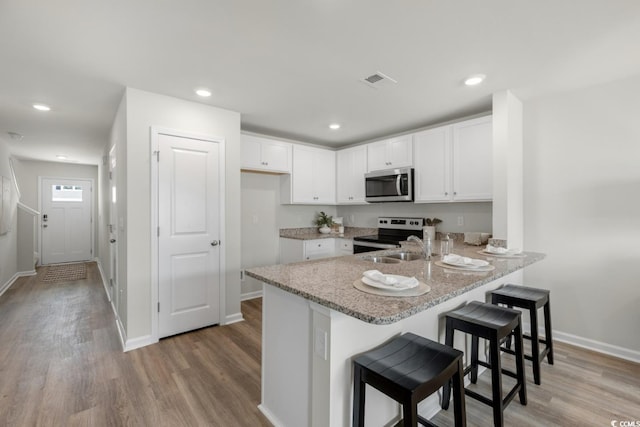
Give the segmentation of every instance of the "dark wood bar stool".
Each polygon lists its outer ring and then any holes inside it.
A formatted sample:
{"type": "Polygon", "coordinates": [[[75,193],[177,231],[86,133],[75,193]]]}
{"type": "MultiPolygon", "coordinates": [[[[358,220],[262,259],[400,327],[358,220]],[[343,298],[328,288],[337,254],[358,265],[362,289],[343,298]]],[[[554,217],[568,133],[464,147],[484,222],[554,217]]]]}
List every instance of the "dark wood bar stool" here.
{"type": "MultiPolygon", "coordinates": [[[[534,380],[535,384],[540,385],[540,364],[542,359],[546,356],[549,364],[553,366],[553,347],[550,308],[550,291],[536,288],[508,284],[503,287],[491,292],[491,302],[494,304],[503,304],[509,307],[517,307],[529,310],[531,329],[531,335],[524,334],[523,338],[531,340],[531,355],[525,354],[525,358],[532,361],[534,380]],[[544,318],[545,338],[541,339],[538,335],[538,318],[537,314],[539,308],[543,308],[544,318]],[[540,343],[545,345],[544,349],[540,352],[540,343]]],[[[506,346],[501,349],[504,351],[513,354],[510,344],[509,338],[506,342],[506,346]]]]}
{"type": "Polygon", "coordinates": [[[403,419],[405,427],[416,427],[419,423],[429,426],[435,425],[417,414],[417,404],[446,384],[453,382],[455,427],[466,427],[466,420],[464,396],[462,352],[452,348],[411,333],[407,333],[397,337],[377,348],[357,356],[353,361],[354,379],[353,426],[363,427],[365,411],[365,389],[368,384],[403,405],[403,419]]]}
{"type": "MultiPolygon", "coordinates": [[[[503,417],[504,409],[518,393],[521,404],[526,405],[527,401],[521,320],[521,315],[519,311],[487,303],[474,301],[461,308],[446,313],[446,345],[453,347],[455,330],[470,334],[472,338],[471,363],[465,370],[464,374],[471,372],[471,383],[477,383],[478,364],[491,369],[491,376],[492,398],[490,399],[472,390],[465,389],[465,394],[493,408],[494,426],[499,427],[504,426],[503,417]],[[516,373],[501,368],[500,347],[500,342],[511,333],[515,337],[516,373]],[[486,362],[478,360],[479,337],[488,340],[490,349],[490,361],[486,362]],[[516,378],[516,383],[503,400],[502,395],[502,382],[501,373],[516,378]]],[[[446,385],[443,394],[442,407],[446,410],[449,404],[450,387],[446,385]]]]}

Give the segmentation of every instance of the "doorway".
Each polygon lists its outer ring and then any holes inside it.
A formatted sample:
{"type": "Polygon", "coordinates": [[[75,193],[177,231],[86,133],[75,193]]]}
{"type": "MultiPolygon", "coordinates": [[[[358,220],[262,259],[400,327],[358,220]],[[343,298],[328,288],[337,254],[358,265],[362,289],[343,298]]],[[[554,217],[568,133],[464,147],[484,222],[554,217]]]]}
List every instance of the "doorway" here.
{"type": "Polygon", "coordinates": [[[93,181],[85,179],[53,178],[40,177],[40,210],[41,261],[43,265],[59,263],[77,262],[90,260],[93,255],[92,245],[93,239],[92,218],[93,196],[93,181]]]}
{"type": "Polygon", "coordinates": [[[224,294],[224,251],[221,247],[224,243],[224,142],[220,139],[198,136],[176,131],[163,131],[155,129],[151,133],[155,160],[151,178],[155,183],[153,205],[157,207],[153,221],[154,248],[156,247],[154,274],[157,285],[157,337],[160,338],[220,323],[224,294]]]}

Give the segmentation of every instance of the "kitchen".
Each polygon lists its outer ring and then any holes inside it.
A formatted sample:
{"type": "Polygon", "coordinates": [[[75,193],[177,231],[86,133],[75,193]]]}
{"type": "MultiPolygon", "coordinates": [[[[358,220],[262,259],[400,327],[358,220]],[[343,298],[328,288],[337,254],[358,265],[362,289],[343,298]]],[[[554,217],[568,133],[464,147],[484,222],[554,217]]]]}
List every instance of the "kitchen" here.
{"type": "MultiPolygon", "coordinates": [[[[173,43],[200,48],[191,58],[200,58],[200,51],[214,51],[229,63],[229,71],[213,58],[207,67],[194,66],[180,82],[167,77],[168,87],[152,79],[148,69],[165,70],[167,57],[154,58],[135,29],[154,35],[156,28],[145,11],[129,11],[127,27],[113,32],[106,23],[122,21],[120,13],[104,10],[100,16],[82,8],[75,12],[84,18],[69,22],[54,5],[3,7],[2,28],[7,60],[3,63],[2,100],[10,104],[3,115],[0,147],[2,176],[10,177],[9,157],[49,156],[43,161],[56,162],[54,148],[75,140],[78,159],[93,142],[98,154],[85,162],[99,166],[101,180],[106,176],[103,160],[124,85],[142,89],[129,91],[130,99],[141,100],[147,92],[146,103],[132,104],[119,125],[136,129],[120,165],[128,165],[129,181],[121,194],[130,202],[120,214],[126,221],[119,241],[128,242],[124,286],[130,346],[151,344],[153,303],[151,296],[149,168],[148,136],[153,120],[174,128],[196,128],[203,133],[228,135],[227,168],[227,286],[226,303],[230,315],[238,314],[241,298],[259,297],[262,286],[240,273],[244,269],[279,262],[279,229],[309,227],[319,210],[344,219],[347,226],[374,227],[378,216],[436,217],[443,220],[438,230],[457,232],[494,231],[496,202],[393,203],[370,205],[324,204],[310,205],[282,204],[282,176],[241,171],[240,131],[287,142],[333,146],[358,146],[491,112],[491,96],[511,87],[523,103],[523,249],[547,254],[546,260],[526,268],[525,281],[550,289],[554,297],[556,338],[593,350],[633,361],[640,360],[637,276],[639,262],[635,238],[640,233],[638,188],[638,107],[636,94],[640,91],[640,67],[633,52],[638,39],[638,12],[635,4],[621,1],[612,6],[589,2],[577,11],[574,4],[517,5],[502,3],[493,7],[468,3],[469,14],[451,5],[429,5],[438,11],[380,7],[370,11],[366,34],[376,36],[372,45],[354,36],[352,23],[361,21],[362,4],[334,17],[325,4],[316,15],[293,9],[281,16],[263,4],[244,14],[229,12],[247,29],[232,50],[223,40],[236,39],[216,32],[197,41],[189,36],[194,26],[219,32],[228,27],[227,15],[211,10],[197,14],[196,23],[177,25],[156,51],[170,51],[181,58],[173,43]],[[70,120],[64,132],[43,115],[25,118],[40,93],[18,94],[32,80],[53,85],[55,94],[76,93],[62,111],[97,115],[83,122],[100,123],[99,131],[70,120]],[[243,91],[204,100],[191,93],[193,87],[223,80],[234,81],[225,90],[242,87],[243,91]],[[398,79],[395,91],[367,88],[359,79],[379,69],[398,79]],[[227,117],[211,104],[241,112],[227,128],[200,126],[200,117],[227,117]],[[287,81],[311,68],[328,73],[307,80],[324,83],[300,95],[301,80],[287,81]],[[149,123],[138,119],[163,102],[172,102],[174,122],[157,113],[149,123]],[[331,131],[327,125],[338,120],[329,106],[344,105],[347,118],[341,130],[331,131]],[[461,80],[476,71],[488,74],[483,86],[464,88],[461,80]],[[262,98],[264,87],[247,86],[249,82],[263,82],[265,69],[274,92],[262,98]],[[86,92],[107,101],[92,109],[86,106],[86,92]],[[141,67],[136,76],[119,74],[124,63],[141,67]],[[389,22],[389,14],[397,27],[387,35],[374,30],[389,22]],[[203,68],[225,74],[211,80],[198,75],[203,68]],[[278,122],[267,112],[285,109],[276,100],[290,105],[278,122]],[[9,139],[8,131],[20,131],[26,135],[23,141],[9,139]],[[43,62],[56,64],[49,73],[38,71],[43,62]],[[349,48],[337,54],[331,48],[349,42],[349,48]],[[286,41],[300,41],[300,46],[274,47],[286,41]],[[77,43],[93,39],[95,51],[77,43]],[[255,99],[263,99],[266,109],[256,110],[255,99]],[[270,51],[276,64],[263,64],[270,51]],[[499,55],[487,46],[497,46],[504,51],[499,55]],[[39,29],[33,16],[48,25],[39,29]],[[317,109],[317,100],[324,100],[328,106],[317,109]],[[324,19],[341,21],[326,27],[324,19]],[[83,74],[88,68],[95,72],[91,78],[83,74]],[[315,129],[315,138],[302,131],[315,129]],[[461,23],[453,31],[448,22],[461,23]],[[435,48],[425,40],[439,40],[435,48]],[[358,137],[352,132],[360,121],[358,137]],[[373,59],[385,57],[383,66],[373,59]],[[351,60],[366,58],[357,66],[351,60]],[[349,64],[338,73],[334,67],[349,64]],[[124,55],[125,47],[136,48],[124,55]]],[[[6,285],[16,274],[15,232],[0,236],[0,286],[6,285]]],[[[108,266],[108,239],[101,235],[97,251],[108,266]]],[[[184,12],[153,4],[147,7],[174,17],[184,12]]],[[[106,211],[96,216],[103,231],[106,211]]],[[[114,140],[128,136],[116,130],[114,140]]]]}

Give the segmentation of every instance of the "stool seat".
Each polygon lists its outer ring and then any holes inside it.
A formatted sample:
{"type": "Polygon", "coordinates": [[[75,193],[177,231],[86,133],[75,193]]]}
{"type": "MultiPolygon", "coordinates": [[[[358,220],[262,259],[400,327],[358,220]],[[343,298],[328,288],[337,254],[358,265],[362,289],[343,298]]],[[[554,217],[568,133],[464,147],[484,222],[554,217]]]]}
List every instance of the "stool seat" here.
{"type": "Polygon", "coordinates": [[[357,356],[353,361],[354,369],[354,401],[353,426],[364,426],[365,384],[370,385],[403,405],[404,426],[417,426],[417,422],[433,426],[431,422],[417,415],[417,404],[453,379],[454,393],[455,426],[466,426],[463,386],[462,352],[411,333],[406,333],[377,348],[357,356]]]}
{"type": "MultiPolygon", "coordinates": [[[[503,304],[509,307],[517,307],[529,310],[531,330],[531,335],[524,334],[523,338],[531,340],[532,346],[532,355],[525,354],[525,358],[532,361],[534,380],[535,384],[541,384],[540,373],[540,361],[546,356],[549,364],[553,365],[553,347],[552,332],[550,310],[550,290],[508,284],[491,292],[491,302],[494,304],[503,304]],[[537,309],[543,308],[545,324],[545,338],[541,340],[538,336],[538,322],[537,309]],[[545,348],[540,352],[540,343],[545,344],[545,348]]],[[[511,353],[509,337],[506,342],[506,347],[502,350],[511,353]]]]}
{"type": "MultiPolygon", "coordinates": [[[[464,373],[471,372],[471,383],[477,383],[478,364],[491,369],[491,381],[492,397],[488,398],[472,390],[465,389],[466,395],[492,407],[493,411],[494,425],[498,427],[503,426],[503,410],[514,398],[517,393],[521,404],[526,405],[527,401],[526,392],[526,384],[524,368],[524,356],[522,338],[521,315],[520,311],[502,307],[487,303],[473,301],[462,307],[446,313],[446,334],[445,343],[453,348],[455,329],[472,335],[471,362],[464,373]],[[516,373],[501,368],[500,344],[503,339],[513,334],[515,338],[516,373]],[[488,362],[480,361],[478,357],[479,349],[479,338],[485,339],[489,342],[490,358],[488,362]],[[502,395],[502,373],[516,379],[516,383],[503,399],[502,395]]],[[[446,409],[449,403],[450,388],[445,386],[443,394],[442,407],[446,409]]]]}

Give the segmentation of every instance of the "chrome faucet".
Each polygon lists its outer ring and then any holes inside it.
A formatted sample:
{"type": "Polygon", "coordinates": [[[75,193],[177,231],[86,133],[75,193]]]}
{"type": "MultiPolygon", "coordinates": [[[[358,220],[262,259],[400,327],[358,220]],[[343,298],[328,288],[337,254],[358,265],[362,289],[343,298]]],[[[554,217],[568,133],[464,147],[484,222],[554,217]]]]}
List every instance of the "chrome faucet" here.
{"type": "Polygon", "coordinates": [[[414,241],[419,244],[422,249],[425,260],[430,260],[432,255],[432,246],[430,237],[427,233],[426,240],[424,241],[421,239],[414,235],[410,235],[407,239],[407,241],[414,241]]]}

